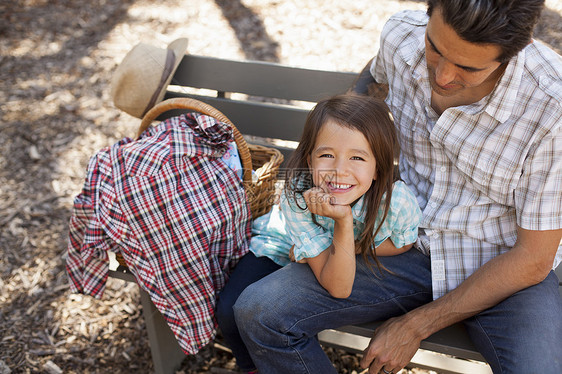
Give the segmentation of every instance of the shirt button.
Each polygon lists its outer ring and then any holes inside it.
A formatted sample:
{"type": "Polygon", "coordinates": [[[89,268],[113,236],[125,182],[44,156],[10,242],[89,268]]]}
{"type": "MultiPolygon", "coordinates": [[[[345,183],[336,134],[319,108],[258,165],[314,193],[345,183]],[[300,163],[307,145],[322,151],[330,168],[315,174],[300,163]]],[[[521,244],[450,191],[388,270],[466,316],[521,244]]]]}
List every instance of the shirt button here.
{"type": "Polygon", "coordinates": [[[434,233],[433,236],[434,239],[438,239],[440,235],[438,233],[434,233]]]}
{"type": "Polygon", "coordinates": [[[441,172],[444,172],[448,169],[444,166],[443,166],[440,168],[441,172]]]}
{"type": "Polygon", "coordinates": [[[547,87],[551,85],[552,83],[548,76],[542,76],[539,78],[539,82],[543,87],[547,87]]]}

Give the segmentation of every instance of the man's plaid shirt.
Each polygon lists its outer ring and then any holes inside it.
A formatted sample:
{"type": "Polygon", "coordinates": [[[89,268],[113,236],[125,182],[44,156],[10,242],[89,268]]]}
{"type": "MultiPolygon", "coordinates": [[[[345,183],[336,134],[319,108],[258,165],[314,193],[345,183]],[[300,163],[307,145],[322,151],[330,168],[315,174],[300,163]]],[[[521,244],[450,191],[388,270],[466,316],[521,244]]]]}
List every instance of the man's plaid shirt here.
{"type": "MultiPolygon", "coordinates": [[[[431,256],[433,291],[435,299],[455,288],[484,263],[512,248],[517,238],[516,225],[529,230],[554,230],[562,227],[562,59],[555,52],[535,41],[510,60],[503,75],[492,93],[475,104],[449,108],[439,117],[431,107],[431,94],[425,58],[424,39],[428,16],[424,11],[404,11],[393,16],[383,29],[379,54],[371,66],[371,72],[377,83],[389,83],[389,94],[386,99],[396,123],[401,143],[400,173],[402,178],[415,194],[423,213],[419,244],[420,249],[431,256]]],[[[562,261],[562,246],[560,246],[553,267],[562,261]]]]}
{"type": "Polygon", "coordinates": [[[124,139],[110,147],[104,148],[91,158],[82,192],[75,198],[73,214],[70,221],[70,234],[67,257],[67,270],[72,291],[91,295],[97,298],[102,297],[108,274],[108,251],[120,251],[139,284],[149,295],[170,326],[182,348],[188,354],[195,353],[215,336],[214,308],[216,292],[223,287],[229,271],[247,251],[250,237],[250,213],[245,193],[239,177],[220,159],[232,138],[232,131],[228,126],[204,115],[190,114],[169,119],[144,132],[139,140],[124,139]]]}

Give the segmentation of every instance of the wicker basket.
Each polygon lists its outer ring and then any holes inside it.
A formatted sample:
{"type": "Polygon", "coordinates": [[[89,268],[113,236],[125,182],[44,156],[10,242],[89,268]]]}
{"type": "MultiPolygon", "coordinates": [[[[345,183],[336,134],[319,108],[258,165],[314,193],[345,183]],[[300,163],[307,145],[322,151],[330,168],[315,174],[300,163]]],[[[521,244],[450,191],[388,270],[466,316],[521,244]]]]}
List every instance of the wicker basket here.
{"type": "MultiPolygon", "coordinates": [[[[283,156],[277,149],[256,145],[248,144],[233,123],[222,113],[210,105],[194,99],[186,98],[173,98],[161,102],[148,111],[143,118],[137,133],[137,139],[143,133],[160,114],[173,109],[184,109],[198,112],[212,117],[231,126],[240,157],[243,169],[243,185],[250,204],[250,208],[253,220],[254,219],[270,211],[275,199],[276,190],[275,186],[279,167],[283,160],[283,156]],[[252,177],[252,169],[256,173],[252,177]]],[[[127,266],[121,254],[119,252],[116,257],[120,265],[127,266]]]]}

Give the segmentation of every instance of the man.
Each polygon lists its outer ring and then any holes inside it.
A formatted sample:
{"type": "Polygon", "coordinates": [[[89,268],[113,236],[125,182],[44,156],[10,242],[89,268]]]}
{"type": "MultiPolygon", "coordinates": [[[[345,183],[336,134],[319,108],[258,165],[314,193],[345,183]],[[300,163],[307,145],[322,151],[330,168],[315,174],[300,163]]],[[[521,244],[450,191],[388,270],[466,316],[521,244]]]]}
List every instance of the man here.
{"type": "Polygon", "coordinates": [[[416,195],[424,216],[417,248],[402,255],[378,258],[388,271],[374,276],[359,257],[353,292],[348,299],[331,299],[314,280],[305,264],[291,264],[245,290],[235,307],[239,328],[258,368],[265,373],[327,373],[335,371],[313,337],[323,329],[366,321],[389,319],[377,330],[360,363],[372,373],[396,373],[410,361],[424,338],[449,325],[463,320],[474,343],[496,373],[562,373],[562,300],[558,293],[558,280],[553,271],[562,258],[562,57],[530,38],[545,1],[537,0],[504,1],[500,0],[428,0],[428,12],[402,12],[390,18],[382,33],[380,52],[361,74],[353,90],[365,93],[373,81],[389,85],[387,100],[401,139],[402,155],[400,161],[401,177],[416,195]]]}

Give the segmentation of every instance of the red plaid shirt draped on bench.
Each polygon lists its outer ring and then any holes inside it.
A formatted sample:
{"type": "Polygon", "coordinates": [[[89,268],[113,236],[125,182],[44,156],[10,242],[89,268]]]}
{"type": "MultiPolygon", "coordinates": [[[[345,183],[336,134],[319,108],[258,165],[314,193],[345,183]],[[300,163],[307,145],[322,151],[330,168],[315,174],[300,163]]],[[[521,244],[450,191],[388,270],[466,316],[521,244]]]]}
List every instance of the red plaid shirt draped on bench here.
{"type": "Polygon", "coordinates": [[[250,237],[250,212],[243,186],[236,175],[220,158],[232,139],[232,131],[228,126],[204,115],[190,114],[169,119],[144,132],[137,141],[127,138],[98,152],[90,161],[83,190],[75,199],[73,214],[70,221],[70,234],[67,257],[67,269],[71,290],[100,298],[104,291],[109,269],[108,251],[120,251],[141,287],[148,292],[155,305],[163,315],[186,353],[193,354],[215,337],[214,309],[216,292],[224,286],[228,272],[247,251],[250,237]]]}

